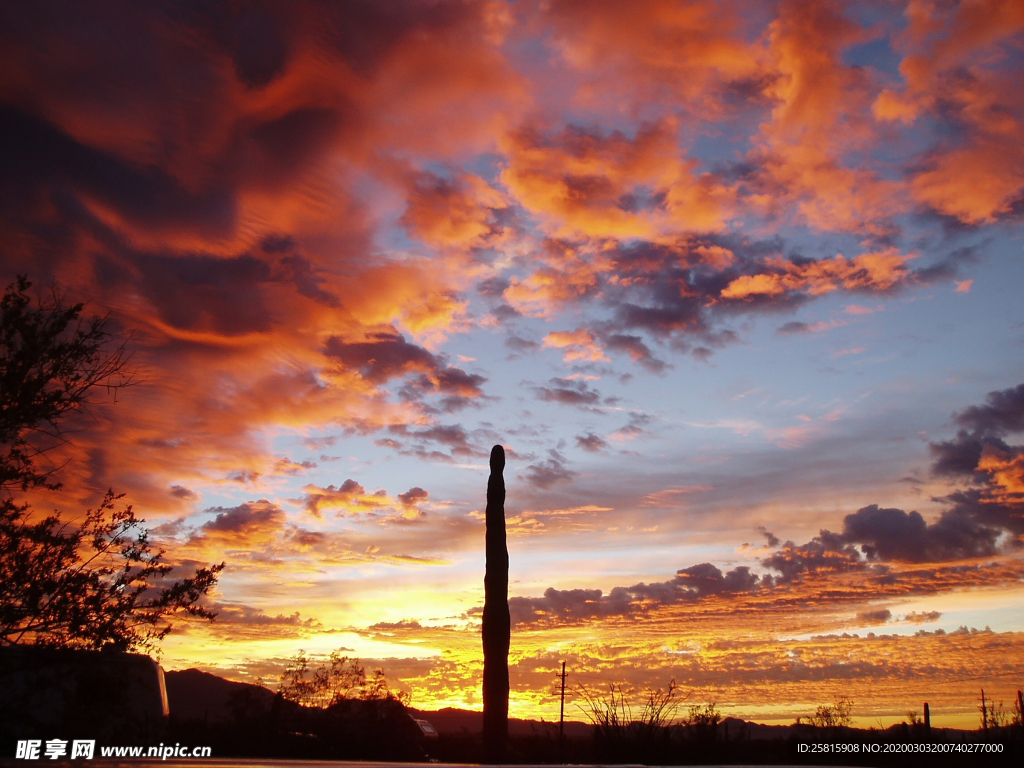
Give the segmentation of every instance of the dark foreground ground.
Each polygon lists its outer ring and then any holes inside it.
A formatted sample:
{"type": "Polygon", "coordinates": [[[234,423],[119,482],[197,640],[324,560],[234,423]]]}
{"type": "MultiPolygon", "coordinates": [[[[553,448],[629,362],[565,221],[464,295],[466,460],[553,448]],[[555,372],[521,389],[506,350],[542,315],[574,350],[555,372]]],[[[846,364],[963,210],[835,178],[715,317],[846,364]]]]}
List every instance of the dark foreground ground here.
{"type": "MultiPolygon", "coordinates": [[[[123,760],[118,761],[102,760],[88,761],[97,768],[154,768],[159,765],[163,768],[475,768],[481,764],[451,763],[422,763],[355,761],[307,761],[285,760],[194,760],[183,761],[123,760]]],[[[788,766],[761,764],[749,764],[750,768],[770,765],[777,768],[828,768],[809,764],[796,764],[788,766]]],[[[695,767],[698,768],[731,768],[719,763],[695,767]]],[[[486,768],[519,768],[514,764],[503,764],[496,766],[489,766],[486,768]]],[[[12,766],[18,764],[12,761],[0,760],[0,766],[12,766]]],[[[540,766],[536,768],[567,768],[560,764],[540,766]]],[[[603,766],[575,765],[571,768],[604,768],[603,766]]]]}
{"type": "MultiPolygon", "coordinates": [[[[170,717],[152,717],[117,685],[88,686],[83,701],[67,696],[65,711],[47,707],[48,721],[33,717],[34,710],[16,704],[0,684],[0,765],[25,767],[66,762],[63,757],[53,761],[43,754],[17,759],[17,744],[33,738],[42,746],[50,740],[94,740],[94,758],[74,760],[76,765],[105,767],[162,765],[168,768],[283,768],[294,766],[478,765],[483,757],[481,713],[455,710],[428,712],[409,709],[396,700],[345,700],[325,710],[304,708],[261,687],[232,682],[193,669],[165,675],[170,717]],[[167,760],[140,757],[157,744],[169,749],[167,760]],[[184,758],[198,746],[200,758],[184,758]]],[[[887,729],[815,728],[807,725],[769,726],[729,718],[709,726],[650,727],[638,723],[616,729],[599,729],[585,723],[567,723],[563,741],[554,722],[511,720],[507,765],[820,766],[869,766],[990,767],[1024,765],[1024,728],[1012,726],[981,732],[902,725],[887,729]]]]}
{"type": "MultiPolygon", "coordinates": [[[[149,768],[157,766],[164,768],[469,768],[480,764],[448,763],[395,763],[364,761],[300,761],[278,760],[243,761],[235,760],[200,760],[178,761],[125,760],[119,761],[95,760],[88,763],[99,768],[149,768]]],[[[0,765],[7,766],[17,764],[12,761],[0,760],[0,765]]],[[[538,766],[538,768],[566,768],[562,765],[538,766]]],[[[598,766],[573,766],[573,768],[598,768],[598,766]]],[[[727,768],[717,764],[703,768],[727,768]]],[[[492,768],[507,768],[503,765],[492,768]]]]}

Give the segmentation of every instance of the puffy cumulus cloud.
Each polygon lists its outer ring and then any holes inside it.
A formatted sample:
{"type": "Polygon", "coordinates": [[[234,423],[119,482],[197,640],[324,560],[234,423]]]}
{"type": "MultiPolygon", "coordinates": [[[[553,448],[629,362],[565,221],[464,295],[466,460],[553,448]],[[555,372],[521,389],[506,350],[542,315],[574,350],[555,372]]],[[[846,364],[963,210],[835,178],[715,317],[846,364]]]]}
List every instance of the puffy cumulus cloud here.
{"type": "Polygon", "coordinates": [[[502,296],[515,312],[535,317],[549,317],[565,307],[595,296],[599,291],[601,274],[607,267],[607,260],[600,251],[595,251],[577,243],[561,240],[545,239],[537,260],[541,263],[530,274],[523,276],[513,275],[503,289],[502,296]]]}
{"type": "MultiPolygon", "coordinates": [[[[958,562],[926,567],[895,565],[892,569],[865,565],[851,566],[858,554],[854,551],[807,545],[797,548],[789,541],[779,547],[778,554],[790,562],[796,555],[805,558],[798,578],[754,573],[749,566],[737,566],[727,571],[707,562],[681,569],[670,580],[613,588],[607,593],[598,588],[546,589],[540,597],[517,596],[509,599],[510,613],[520,632],[542,631],[546,628],[586,625],[586,633],[606,632],[615,637],[633,627],[655,642],[664,643],[692,618],[700,623],[702,643],[710,635],[705,623],[717,617],[742,630],[746,643],[761,630],[765,637],[825,632],[850,626],[851,618],[862,624],[884,624],[895,620],[891,608],[877,608],[877,601],[955,592],[966,587],[1015,588],[1023,568],[1020,560],[966,564],[958,562]],[[793,611],[795,603],[809,610],[793,611]]],[[[916,623],[931,623],[942,617],[940,612],[910,613],[901,620],[916,623]]]]}
{"type": "Polygon", "coordinates": [[[566,466],[567,462],[566,458],[555,449],[548,450],[549,458],[528,465],[526,472],[522,477],[525,481],[536,488],[547,489],[558,483],[571,480],[575,473],[566,466]]]}
{"type": "Polygon", "coordinates": [[[776,333],[782,336],[806,333],[813,331],[811,325],[800,321],[791,321],[784,324],[777,329],[776,333]]]}
{"type": "Polygon", "coordinates": [[[555,30],[557,48],[568,63],[587,78],[576,98],[588,104],[606,105],[609,101],[634,103],[666,98],[703,117],[722,113],[728,88],[758,77],[757,49],[744,40],[743,17],[738,8],[702,0],[675,2],[668,0],[644,0],[628,8],[611,0],[584,3],[577,0],[558,0],[543,5],[544,18],[555,30]]]}
{"type": "MultiPolygon", "coordinates": [[[[173,526],[161,526],[157,531],[165,540],[169,562],[217,559],[229,559],[232,571],[243,571],[248,569],[307,568],[316,564],[340,563],[349,564],[375,559],[391,561],[396,557],[387,554],[366,555],[359,546],[362,541],[352,541],[336,534],[305,528],[288,522],[286,512],[279,506],[265,498],[231,507],[213,507],[204,511],[214,518],[198,526],[179,519],[173,526]]],[[[231,581],[229,572],[224,580],[231,581]]]]}
{"type": "Polygon", "coordinates": [[[609,439],[615,442],[627,442],[635,439],[648,432],[645,428],[654,421],[653,417],[644,413],[635,412],[630,414],[629,420],[627,424],[619,428],[609,435],[609,439]]]}
{"type": "Polygon", "coordinates": [[[796,580],[806,573],[840,573],[865,569],[866,566],[858,550],[851,544],[844,541],[840,535],[824,530],[817,537],[800,546],[791,541],[784,542],[778,550],[761,560],[761,564],[779,573],[778,579],[783,582],[796,580]]]}
{"type": "Polygon", "coordinates": [[[613,328],[620,333],[639,330],[659,336],[682,334],[697,336],[711,332],[711,322],[706,310],[708,301],[704,293],[710,283],[716,293],[722,288],[721,279],[702,270],[688,269],[689,263],[681,260],[681,254],[686,252],[686,248],[656,245],[652,243],[640,243],[619,249],[614,258],[615,278],[607,288],[609,300],[615,310],[613,328]]]}
{"type": "Polygon", "coordinates": [[[634,361],[653,373],[662,373],[669,367],[667,363],[655,357],[650,348],[644,341],[642,337],[631,334],[613,332],[603,335],[602,340],[606,348],[612,351],[626,354],[634,361]]]}
{"type": "Polygon", "coordinates": [[[703,563],[677,572],[676,580],[684,589],[701,597],[722,594],[748,592],[756,588],[759,582],[759,577],[751,573],[748,566],[739,566],[723,574],[717,567],[707,563],[703,563]]]}
{"type": "Polygon", "coordinates": [[[918,562],[951,560],[991,555],[995,553],[999,530],[984,525],[973,516],[956,509],[944,512],[936,522],[927,525],[919,513],[869,505],[844,518],[843,533],[844,540],[859,544],[869,560],[918,562]]]}
{"type": "Polygon", "coordinates": [[[601,401],[601,395],[599,391],[589,386],[585,381],[566,378],[557,378],[549,380],[548,386],[535,387],[534,390],[538,398],[543,401],[588,408],[599,405],[601,401]]]}
{"type": "Polygon", "coordinates": [[[868,253],[849,259],[840,254],[831,259],[788,261],[781,259],[767,259],[763,265],[766,271],[752,275],[743,275],[731,281],[721,292],[720,296],[725,299],[744,299],[754,296],[777,296],[791,292],[805,292],[813,296],[822,295],[839,289],[856,290],[887,291],[907,282],[911,277],[906,267],[908,257],[893,248],[874,253],[868,253]]]}
{"type": "Polygon", "coordinates": [[[466,431],[461,425],[455,424],[450,425],[438,424],[432,426],[419,428],[406,424],[389,426],[388,432],[406,442],[401,442],[390,438],[377,441],[379,444],[388,446],[406,455],[411,455],[423,459],[450,462],[456,457],[467,458],[477,458],[489,455],[489,450],[485,445],[488,435],[476,432],[472,433],[466,431]],[[447,449],[449,453],[439,450],[438,446],[447,449]]]}
{"type": "Polygon", "coordinates": [[[273,472],[276,475],[298,475],[317,468],[319,465],[314,460],[305,460],[298,462],[292,460],[286,457],[279,457],[277,461],[274,465],[273,472]]]}
{"type": "Polygon", "coordinates": [[[993,503],[999,501],[1014,505],[1024,504],[1024,446],[1008,444],[1004,438],[1013,433],[1024,431],[1024,384],[1006,390],[990,392],[984,405],[968,407],[955,415],[954,420],[961,428],[953,440],[930,443],[930,448],[934,458],[932,470],[935,474],[954,477],[965,476],[982,485],[985,492],[984,499],[993,503]]]}
{"type": "Polygon", "coordinates": [[[406,492],[398,495],[398,498],[402,505],[408,507],[415,506],[424,502],[429,496],[429,492],[417,486],[411,488],[406,492]]]}
{"type": "Polygon", "coordinates": [[[984,405],[968,407],[955,416],[955,422],[973,432],[990,434],[1001,436],[1010,433],[1024,431],[1024,383],[1015,387],[1000,391],[993,391],[988,394],[984,405]]]}
{"type": "Polygon", "coordinates": [[[502,223],[509,206],[503,194],[477,175],[465,174],[450,179],[422,170],[412,180],[406,211],[402,217],[402,222],[410,233],[427,243],[440,247],[471,248],[495,247],[508,237],[508,226],[502,223]]]}
{"type": "MultiPolygon", "coordinates": [[[[893,246],[847,258],[840,254],[832,258],[780,257],[780,242],[739,240],[730,236],[685,237],[662,243],[643,240],[596,249],[591,245],[550,239],[540,257],[546,263],[524,278],[513,276],[508,284],[496,283],[505,299],[525,314],[547,318],[572,303],[610,309],[611,316],[571,331],[552,331],[544,338],[544,346],[564,349],[567,362],[594,360],[610,352],[622,353],[649,371],[661,374],[670,366],[652,351],[652,343],[667,345],[674,352],[690,352],[704,360],[715,350],[739,339],[728,323],[739,312],[776,312],[836,291],[887,294],[925,279],[907,267],[912,258],[893,246]]],[[[812,324],[788,324],[781,332],[823,331],[843,325],[843,320],[812,324]]],[[[534,348],[514,339],[510,343],[518,349],[534,348]]]]}
{"type": "MultiPolygon", "coordinates": [[[[602,350],[624,354],[650,372],[661,373],[670,365],[654,354],[648,335],[657,343],[668,343],[674,352],[689,352],[705,357],[713,350],[738,339],[734,331],[717,327],[719,320],[735,314],[735,310],[717,306],[720,292],[744,270],[753,270],[771,248],[770,244],[749,241],[727,247],[709,238],[681,238],[669,243],[642,241],[616,245],[594,253],[583,246],[562,242],[558,258],[564,261],[570,258],[588,265],[582,268],[588,276],[587,292],[577,297],[575,301],[599,304],[611,310],[610,317],[574,331],[572,336],[552,336],[548,344],[563,344],[584,350],[583,344],[600,343],[602,350]]],[[[757,310],[799,301],[802,296],[794,294],[752,302],[748,309],[757,310]]],[[[553,290],[564,292],[566,284],[553,277],[553,290]]],[[[506,292],[506,297],[515,287],[514,283],[506,292]]]]}
{"type": "Polygon", "coordinates": [[[232,547],[251,547],[275,540],[285,526],[286,515],[282,509],[268,500],[262,499],[230,508],[214,507],[206,511],[216,513],[215,518],[201,526],[196,535],[208,541],[217,541],[232,547]]]}
{"type": "Polygon", "coordinates": [[[780,4],[778,14],[767,30],[770,62],[763,93],[772,102],[771,119],[762,124],[749,159],[755,168],[751,203],[761,203],[769,213],[780,213],[791,205],[802,220],[818,230],[863,232],[879,235],[891,230],[891,217],[905,207],[900,196],[902,184],[855,160],[856,153],[871,149],[877,135],[869,109],[876,88],[870,69],[845,63],[843,53],[852,46],[867,42],[878,33],[869,31],[849,17],[840,3],[791,0],[780,4]]]}
{"type": "Polygon", "coordinates": [[[602,437],[592,432],[575,436],[576,446],[588,452],[597,453],[603,451],[608,447],[608,443],[602,437]]]}
{"type": "MultiPolygon", "coordinates": [[[[704,360],[715,350],[738,340],[739,336],[730,326],[737,313],[772,313],[789,309],[833,292],[889,294],[932,278],[908,267],[913,256],[890,246],[848,258],[840,253],[833,258],[780,257],[780,240],[755,240],[721,236],[680,238],[670,242],[637,241],[612,247],[601,253],[606,266],[598,273],[597,289],[586,299],[611,310],[611,317],[582,329],[600,341],[605,351],[622,352],[651,372],[662,372],[669,366],[651,351],[654,344],[667,346],[674,353],[691,353],[704,360]]],[[[845,325],[848,321],[834,320],[811,324],[794,321],[780,327],[780,334],[822,332],[845,325]]]]}
{"type": "Polygon", "coordinates": [[[194,502],[199,501],[200,495],[194,491],[183,486],[176,484],[171,486],[170,493],[174,498],[189,502],[194,502]]]}
{"type": "MultiPolygon", "coordinates": [[[[819,556],[817,565],[804,569],[802,579],[787,579],[752,572],[749,566],[738,566],[727,571],[707,562],[681,569],[669,580],[650,583],[642,582],[626,587],[615,587],[606,593],[599,588],[546,589],[541,597],[517,596],[509,599],[511,616],[523,632],[542,627],[587,624],[590,633],[602,627],[611,634],[632,626],[653,637],[663,631],[669,638],[687,616],[705,621],[716,615],[742,627],[745,638],[760,627],[769,635],[827,631],[825,627],[849,626],[850,616],[863,623],[886,623],[893,620],[891,609],[872,607],[879,600],[946,593],[961,589],[968,583],[976,587],[1014,587],[1022,570],[1019,559],[1006,564],[986,563],[966,567],[959,563],[927,568],[901,567],[891,571],[877,568],[849,568],[819,556]],[[791,610],[795,602],[813,611],[809,614],[791,610]],[[817,623],[823,614],[834,614],[825,623],[817,623]]],[[[922,623],[937,620],[941,613],[911,614],[903,620],[922,623]]],[[[779,551],[791,557],[794,548],[787,542],[779,551]]]]}
{"type": "Polygon", "coordinates": [[[345,367],[355,369],[371,383],[378,384],[395,377],[400,377],[412,372],[425,373],[435,373],[439,367],[435,356],[420,346],[410,343],[400,334],[393,329],[367,334],[366,340],[350,341],[334,335],[325,342],[325,355],[337,360],[345,367]]]}
{"type": "Polygon", "coordinates": [[[1024,101],[1016,84],[1019,77],[1019,59],[1015,44],[1024,30],[1024,11],[1011,0],[982,0],[947,4],[913,2],[906,5],[907,28],[896,38],[895,46],[903,55],[899,68],[903,88],[885,88],[877,97],[872,107],[878,120],[910,125],[926,117],[940,122],[946,135],[923,155],[910,183],[916,200],[941,214],[975,225],[1009,214],[1021,194],[1024,163],[1024,101]]]}
{"type": "Polygon", "coordinates": [[[360,326],[370,330],[398,321],[418,340],[428,345],[435,345],[443,342],[449,333],[460,328],[468,302],[460,298],[454,286],[426,260],[419,262],[408,260],[377,265],[361,270],[357,268],[352,278],[337,278],[340,288],[347,296],[345,307],[360,326]]]}
{"type": "Polygon", "coordinates": [[[400,392],[404,398],[415,401],[421,399],[424,394],[439,393],[443,396],[440,403],[443,411],[450,412],[464,408],[483,396],[481,385],[488,380],[479,374],[471,374],[454,367],[448,367],[433,374],[414,378],[400,392]]]}
{"type": "Polygon", "coordinates": [[[541,598],[514,597],[509,599],[509,608],[514,624],[525,625],[537,622],[566,623],[599,617],[622,616],[644,613],[658,607],[697,601],[712,596],[750,592],[759,586],[759,578],[746,566],[740,566],[725,573],[712,564],[704,563],[678,571],[674,579],[650,584],[639,583],[629,587],[615,587],[606,595],[599,589],[582,589],[560,590],[548,587],[541,598]]]}
{"type": "MultiPolygon", "coordinates": [[[[179,578],[212,561],[226,560],[229,565],[222,580],[218,600],[239,601],[238,580],[247,581],[260,597],[260,605],[271,605],[288,579],[305,579],[310,574],[333,573],[335,577],[351,566],[370,564],[404,567],[450,564],[435,546],[438,541],[444,541],[443,549],[458,547],[477,534],[475,524],[468,521],[428,517],[429,493],[416,486],[392,499],[382,492],[367,494],[358,483],[349,480],[341,488],[308,486],[305,501],[325,512],[333,511],[348,518],[343,530],[319,513],[301,523],[291,522],[280,506],[264,499],[228,508],[217,507],[206,510],[206,515],[214,514],[213,519],[197,525],[195,515],[153,529],[167,553],[165,560],[176,567],[170,576],[179,578]]],[[[306,615],[317,616],[321,604],[316,594],[310,593],[299,604],[289,598],[288,611],[297,606],[306,615]]]]}
{"type": "Polygon", "coordinates": [[[782,581],[791,581],[806,573],[864,571],[875,563],[882,565],[896,563],[937,563],[992,556],[1001,551],[1001,535],[1005,532],[1018,533],[1021,529],[1020,515],[1007,508],[986,507],[977,503],[977,498],[962,494],[949,497],[955,503],[930,524],[918,512],[870,505],[844,516],[841,533],[824,529],[815,537],[801,546],[787,540],[778,550],[761,560],[762,565],[777,571],[782,581]]]}
{"type": "MultiPolygon", "coordinates": [[[[725,324],[739,312],[776,312],[837,290],[886,293],[912,283],[916,277],[907,267],[908,258],[893,247],[849,258],[840,255],[830,259],[780,258],[778,241],[751,241],[717,236],[713,238],[681,238],[667,244],[642,241],[617,245],[601,254],[606,266],[596,275],[597,289],[587,299],[613,310],[610,318],[576,331],[582,343],[584,331],[601,343],[603,350],[624,353],[651,372],[664,372],[669,365],[654,355],[651,343],[666,344],[674,352],[690,352],[703,360],[715,350],[738,340],[737,334],[725,324]]],[[[782,332],[823,331],[843,324],[836,320],[830,323],[786,325],[782,332]]]]}
{"type": "Polygon", "coordinates": [[[563,359],[567,362],[601,362],[609,360],[591,332],[585,329],[578,329],[574,331],[552,331],[545,336],[542,346],[549,348],[559,349],[563,350],[563,359]]]}
{"type": "Polygon", "coordinates": [[[422,507],[427,501],[429,497],[429,493],[422,488],[415,486],[403,493],[397,495],[397,499],[401,505],[402,517],[409,520],[414,520],[422,517],[426,514],[422,507]]]}
{"type": "Polygon", "coordinates": [[[892,619],[892,612],[888,609],[877,609],[873,610],[863,611],[857,614],[857,621],[867,624],[884,624],[888,622],[892,619]]]}
{"type": "Polygon", "coordinates": [[[929,611],[927,612],[912,612],[907,614],[903,617],[903,621],[916,624],[931,623],[938,621],[941,617],[942,613],[938,611],[929,611]]]}
{"type": "Polygon", "coordinates": [[[978,463],[977,469],[987,474],[992,485],[1008,496],[1019,498],[1024,497],[1024,452],[1020,452],[1019,447],[1015,452],[1008,450],[1003,450],[993,446],[986,446],[978,463]]]}
{"type": "Polygon", "coordinates": [[[709,173],[695,174],[696,161],[682,158],[676,140],[677,125],[669,119],[660,123],[641,126],[632,138],[620,132],[604,133],[571,125],[550,136],[533,127],[525,127],[509,135],[504,148],[510,160],[500,177],[503,183],[522,206],[540,218],[548,232],[556,237],[627,238],[654,238],[667,231],[716,231],[723,227],[734,192],[709,173]]]}
{"type": "Polygon", "coordinates": [[[394,378],[411,377],[401,391],[403,398],[410,401],[418,401],[429,394],[441,394],[444,410],[455,410],[482,396],[481,385],[487,380],[482,375],[468,373],[460,368],[446,365],[442,358],[415,344],[410,343],[400,334],[391,328],[366,334],[364,340],[347,340],[337,336],[328,337],[325,344],[325,355],[348,368],[356,371],[371,384],[380,385],[394,378]]]}
{"type": "Polygon", "coordinates": [[[353,479],[348,479],[339,486],[331,485],[324,487],[308,485],[304,488],[305,494],[303,501],[306,510],[316,517],[321,517],[324,510],[332,510],[339,514],[351,514],[370,513],[392,509],[396,503],[382,488],[369,494],[362,485],[353,479]]]}

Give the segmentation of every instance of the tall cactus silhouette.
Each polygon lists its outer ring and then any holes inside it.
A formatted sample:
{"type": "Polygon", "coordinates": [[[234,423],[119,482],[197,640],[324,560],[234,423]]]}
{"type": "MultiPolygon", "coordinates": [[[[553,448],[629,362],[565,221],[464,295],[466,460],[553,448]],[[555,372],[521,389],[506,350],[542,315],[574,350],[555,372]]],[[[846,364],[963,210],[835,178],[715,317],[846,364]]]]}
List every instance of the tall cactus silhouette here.
{"type": "Polygon", "coordinates": [[[485,598],[482,625],[482,637],[484,658],[483,681],[483,733],[485,762],[498,763],[504,761],[508,737],[508,710],[509,688],[508,658],[510,643],[510,617],[508,605],[508,557],[504,511],[505,489],[503,474],[505,459],[503,446],[497,445],[492,448],[487,492],[485,550],[486,554],[485,577],[485,598]]]}

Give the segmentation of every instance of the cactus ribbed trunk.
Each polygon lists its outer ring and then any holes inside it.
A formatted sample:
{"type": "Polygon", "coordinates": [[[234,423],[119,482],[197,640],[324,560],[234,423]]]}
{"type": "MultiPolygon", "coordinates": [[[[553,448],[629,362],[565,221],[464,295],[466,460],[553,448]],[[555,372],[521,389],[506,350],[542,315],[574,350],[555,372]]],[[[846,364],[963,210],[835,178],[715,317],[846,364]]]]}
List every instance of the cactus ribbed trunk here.
{"type": "Polygon", "coordinates": [[[508,735],[508,710],[509,688],[508,658],[510,643],[510,616],[508,606],[508,570],[509,566],[504,513],[505,489],[503,474],[505,459],[503,446],[495,445],[490,456],[490,474],[487,487],[486,532],[485,598],[482,625],[482,637],[484,658],[483,681],[483,733],[485,761],[492,764],[504,762],[508,735]]]}

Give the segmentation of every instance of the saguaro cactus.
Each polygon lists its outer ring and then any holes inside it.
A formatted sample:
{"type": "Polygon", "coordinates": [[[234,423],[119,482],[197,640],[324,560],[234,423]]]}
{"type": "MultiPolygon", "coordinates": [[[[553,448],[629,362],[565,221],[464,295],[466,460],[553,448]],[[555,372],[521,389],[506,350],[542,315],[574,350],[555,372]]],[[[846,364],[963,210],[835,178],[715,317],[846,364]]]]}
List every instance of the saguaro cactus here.
{"type": "Polygon", "coordinates": [[[485,598],[482,625],[482,636],[484,660],[483,679],[483,730],[485,762],[496,763],[504,761],[508,735],[508,710],[509,688],[508,658],[510,643],[510,616],[508,606],[508,572],[509,564],[504,513],[505,489],[503,474],[505,459],[503,446],[495,445],[490,456],[490,473],[487,490],[485,549],[486,554],[485,577],[485,598]]]}

